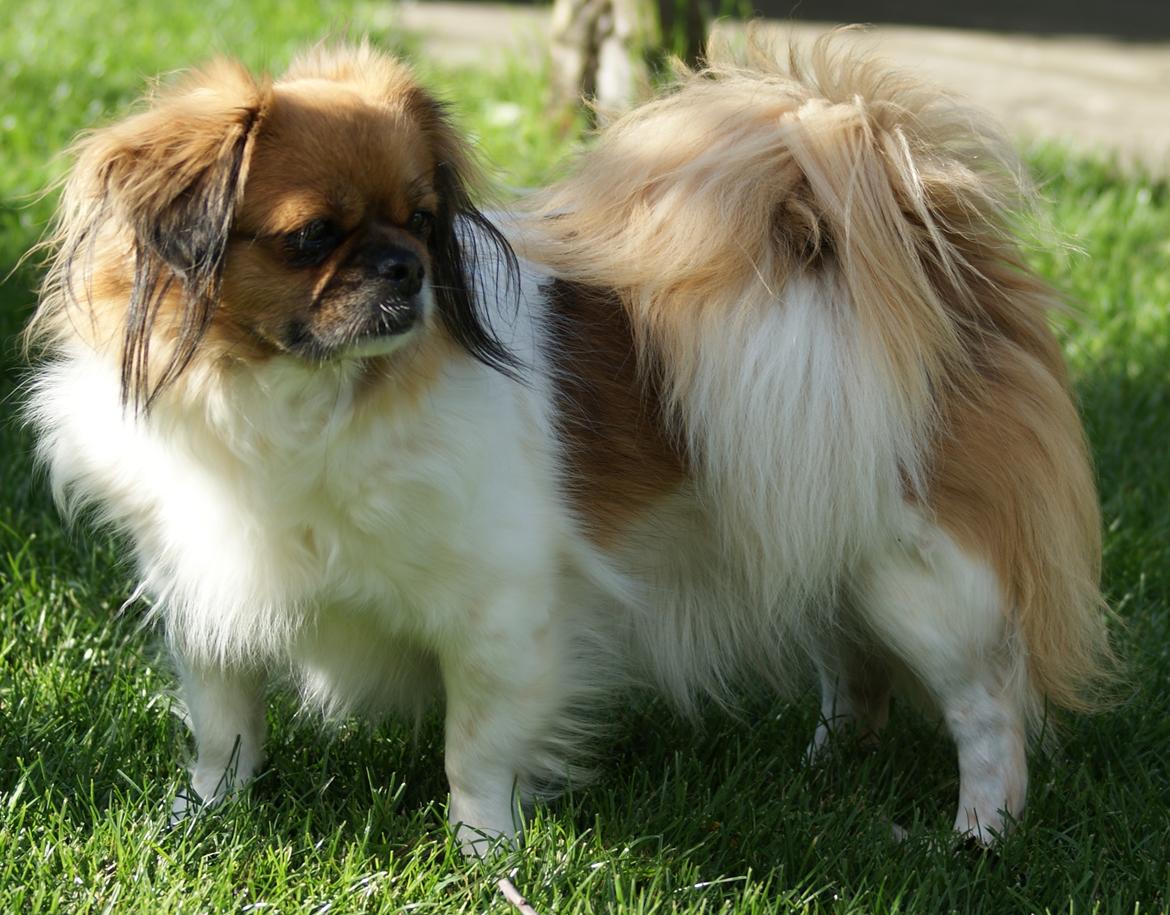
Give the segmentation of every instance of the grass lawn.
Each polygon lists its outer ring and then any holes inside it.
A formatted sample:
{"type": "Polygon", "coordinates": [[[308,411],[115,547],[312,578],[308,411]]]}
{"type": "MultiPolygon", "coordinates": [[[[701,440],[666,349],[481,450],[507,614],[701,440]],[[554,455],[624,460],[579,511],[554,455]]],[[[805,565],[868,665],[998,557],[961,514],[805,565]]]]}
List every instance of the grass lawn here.
{"type": "MultiPolygon", "coordinates": [[[[1036,911],[1154,912],[1170,905],[1170,188],[1049,148],[1028,152],[1055,229],[1035,254],[1041,269],[1082,304],[1082,316],[1061,326],[1097,459],[1106,523],[1105,589],[1126,623],[1117,640],[1129,667],[1124,701],[1106,714],[1070,722],[1060,750],[1034,759],[1027,819],[994,855],[953,849],[945,840],[958,790],[953,751],[936,724],[900,708],[878,753],[842,753],[824,770],[802,768],[801,753],[816,721],[812,691],[790,706],[748,701],[740,721],[713,715],[696,727],[649,703],[632,708],[617,722],[600,783],[537,811],[524,852],[489,869],[517,868],[514,880],[541,912],[1036,911]],[[912,828],[913,839],[899,846],[885,840],[890,818],[912,828]]],[[[172,679],[149,634],[116,610],[132,587],[117,541],[86,529],[66,532],[30,462],[30,440],[15,422],[22,368],[13,338],[31,309],[36,268],[25,264],[0,287],[0,399],[8,419],[0,433],[0,912],[199,912],[507,911],[483,867],[463,864],[443,828],[445,794],[436,721],[420,729],[349,723],[327,739],[287,701],[273,706],[269,765],[248,798],[172,832],[163,828],[188,744],[169,698],[172,679]]],[[[163,13],[157,0],[85,5],[77,0],[0,0],[0,174],[0,271],[8,272],[43,230],[52,202],[32,197],[62,166],[52,159],[75,132],[117,111],[140,91],[143,78],[226,50],[253,65],[280,69],[293,50],[331,29],[365,30],[373,9],[350,1],[206,0],[163,13]]],[[[428,82],[456,102],[462,120],[514,186],[537,182],[576,140],[542,115],[540,76],[520,66],[492,75],[422,67],[428,82]]]]}

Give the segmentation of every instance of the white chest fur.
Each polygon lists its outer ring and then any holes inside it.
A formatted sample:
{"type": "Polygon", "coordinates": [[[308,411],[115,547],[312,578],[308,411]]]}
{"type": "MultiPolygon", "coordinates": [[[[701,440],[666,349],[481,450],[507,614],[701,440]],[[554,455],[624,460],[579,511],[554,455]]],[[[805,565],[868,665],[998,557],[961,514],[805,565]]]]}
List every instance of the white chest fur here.
{"type": "Polygon", "coordinates": [[[163,404],[146,421],[129,418],[118,404],[114,372],[95,357],[79,353],[44,374],[35,399],[38,414],[54,418],[41,442],[56,489],[72,504],[91,503],[131,535],[146,590],[166,617],[168,634],[188,652],[218,663],[250,657],[273,661],[329,608],[372,613],[385,629],[428,645],[457,629],[484,593],[553,575],[566,526],[553,490],[553,471],[539,403],[526,389],[468,361],[455,361],[410,405],[362,402],[354,384],[357,365],[310,366],[282,359],[205,386],[199,404],[163,404]]]}

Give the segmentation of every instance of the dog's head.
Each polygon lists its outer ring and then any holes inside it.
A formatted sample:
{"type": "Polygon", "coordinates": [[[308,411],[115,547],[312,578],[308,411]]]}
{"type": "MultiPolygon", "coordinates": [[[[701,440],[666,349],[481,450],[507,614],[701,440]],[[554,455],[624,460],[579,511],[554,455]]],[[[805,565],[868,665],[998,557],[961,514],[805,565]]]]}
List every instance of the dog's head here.
{"type": "Polygon", "coordinates": [[[364,45],[338,49],[319,48],[303,56],[277,82],[257,79],[236,63],[216,62],[148,100],[145,111],[82,138],[59,216],[58,253],[33,330],[79,334],[96,347],[116,351],[121,361],[122,399],[142,410],[200,357],[260,360],[283,355],[314,361],[382,355],[429,333],[444,333],[481,361],[506,369],[509,357],[487,328],[475,301],[475,244],[495,246],[491,256],[515,266],[508,245],[473,205],[468,187],[475,176],[468,151],[438,102],[418,85],[407,67],[364,45]]]}

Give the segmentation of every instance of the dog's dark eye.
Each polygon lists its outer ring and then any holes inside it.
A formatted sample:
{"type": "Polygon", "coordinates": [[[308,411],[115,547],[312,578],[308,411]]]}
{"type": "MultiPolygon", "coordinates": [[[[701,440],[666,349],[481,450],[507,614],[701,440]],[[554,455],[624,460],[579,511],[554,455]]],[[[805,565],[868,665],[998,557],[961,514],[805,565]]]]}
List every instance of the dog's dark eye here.
{"type": "Polygon", "coordinates": [[[411,215],[408,227],[410,232],[423,241],[428,240],[434,228],[435,217],[432,213],[422,210],[417,210],[411,215]]]}
{"type": "Polygon", "coordinates": [[[289,259],[294,265],[305,266],[318,264],[336,248],[343,238],[343,231],[337,224],[327,219],[314,219],[284,237],[284,245],[289,259]]]}

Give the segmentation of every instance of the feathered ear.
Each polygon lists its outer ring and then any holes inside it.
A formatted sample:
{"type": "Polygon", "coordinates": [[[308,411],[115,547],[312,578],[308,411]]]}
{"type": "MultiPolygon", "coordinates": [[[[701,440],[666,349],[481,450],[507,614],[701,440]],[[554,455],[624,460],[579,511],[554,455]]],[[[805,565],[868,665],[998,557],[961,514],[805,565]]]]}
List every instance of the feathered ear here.
{"type": "Polygon", "coordinates": [[[470,189],[478,183],[478,174],[462,139],[452,125],[444,106],[419,89],[412,107],[431,143],[435,159],[435,189],[440,200],[431,246],[434,288],[438,307],[445,325],[452,338],[476,359],[512,377],[517,377],[518,362],[484,321],[481,292],[477,285],[486,279],[494,285],[501,298],[519,295],[519,268],[516,256],[503,234],[473,203],[470,189]]]}
{"type": "Polygon", "coordinates": [[[121,380],[123,402],[143,411],[189,364],[211,320],[218,299],[230,229],[244,187],[251,150],[270,98],[270,86],[255,81],[240,65],[222,61],[192,75],[175,88],[150,100],[150,107],[142,113],[89,135],[78,144],[78,162],[66,189],[64,239],[59,266],[72,284],[74,262],[89,255],[100,234],[112,228],[129,234],[134,256],[133,284],[126,310],[122,341],[121,380]],[[167,331],[169,351],[152,371],[150,348],[163,302],[178,302],[167,331]]]}

